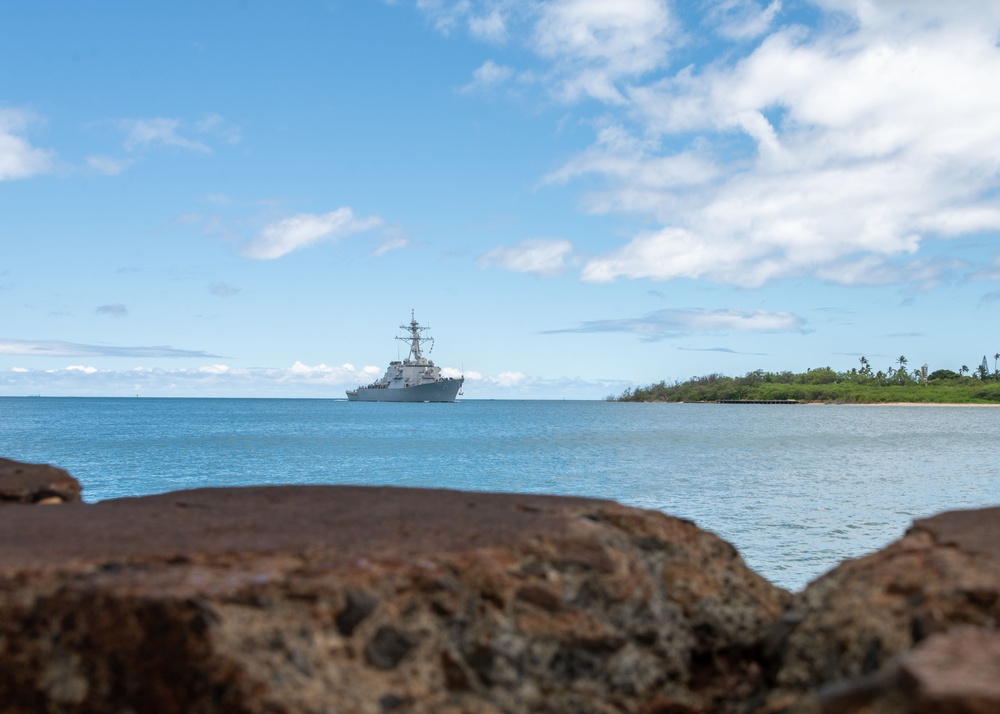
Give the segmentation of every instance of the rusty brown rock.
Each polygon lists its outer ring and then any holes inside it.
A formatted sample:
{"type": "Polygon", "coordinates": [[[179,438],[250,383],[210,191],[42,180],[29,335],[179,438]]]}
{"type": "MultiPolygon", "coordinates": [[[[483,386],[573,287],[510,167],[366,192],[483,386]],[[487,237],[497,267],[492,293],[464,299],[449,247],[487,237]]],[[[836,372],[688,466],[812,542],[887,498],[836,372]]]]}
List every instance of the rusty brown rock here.
{"type": "Polygon", "coordinates": [[[888,667],[877,675],[824,690],[818,694],[822,714],[849,714],[862,711],[871,714],[991,714],[1000,711],[1000,633],[992,630],[959,628],[950,632],[933,635],[912,650],[900,656],[888,667]]]}
{"type": "Polygon", "coordinates": [[[0,458],[0,506],[7,504],[48,504],[80,501],[81,487],[79,482],[62,469],[44,464],[31,464],[0,458]]]}
{"type": "Polygon", "coordinates": [[[895,666],[896,658],[934,635],[969,626],[993,629],[1000,620],[1000,507],[968,511],[956,511],[918,520],[903,538],[873,555],[844,563],[800,592],[766,639],[765,658],[770,668],[772,688],[763,712],[816,711],[821,707],[816,693],[823,687],[842,686],[854,696],[860,691],[887,686],[880,680],[895,666]]]}
{"type": "Polygon", "coordinates": [[[737,712],[762,689],[756,657],[758,642],[789,597],[747,569],[732,547],[688,522],[604,501],[524,495],[359,487],[283,487],[201,490],[54,508],[9,508],[0,516],[0,700],[8,712],[95,712],[132,710],[154,712],[636,712],[737,712]]]}

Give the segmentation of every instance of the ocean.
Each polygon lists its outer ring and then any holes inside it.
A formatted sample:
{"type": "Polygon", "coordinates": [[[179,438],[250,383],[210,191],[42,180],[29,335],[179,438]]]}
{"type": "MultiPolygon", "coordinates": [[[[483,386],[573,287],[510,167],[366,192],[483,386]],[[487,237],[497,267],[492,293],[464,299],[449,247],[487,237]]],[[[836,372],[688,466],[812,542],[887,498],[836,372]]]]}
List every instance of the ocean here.
{"type": "Polygon", "coordinates": [[[0,397],[0,457],[62,466],[82,483],[86,502],[191,488],[278,484],[358,484],[573,495],[604,498],[689,519],[735,544],[750,567],[777,584],[795,591],[842,560],[870,553],[902,535],[913,519],[948,510],[1000,504],[1000,409],[980,407],[789,405],[640,404],[587,401],[462,401],[452,404],[380,404],[308,399],[197,399],[0,397]]]}

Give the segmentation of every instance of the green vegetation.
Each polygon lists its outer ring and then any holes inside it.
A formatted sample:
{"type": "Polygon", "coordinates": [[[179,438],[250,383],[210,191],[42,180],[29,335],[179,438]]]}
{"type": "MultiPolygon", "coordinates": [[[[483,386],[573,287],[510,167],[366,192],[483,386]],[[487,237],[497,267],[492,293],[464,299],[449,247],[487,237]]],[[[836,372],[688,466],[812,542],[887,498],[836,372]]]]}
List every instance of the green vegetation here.
{"type": "Polygon", "coordinates": [[[957,372],[942,368],[928,374],[926,366],[908,373],[906,356],[900,356],[894,363],[899,366],[875,372],[865,357],[860,358],[860,367],[839,373],[828,367],[810,369],[803,373],[753,371],[739,378],[712,374],[670,384],[663,382],[626,391],[621,395],[608,397],[612,401],[649,402],[654,401],[681,402],[709,402],[721,400],[792,400],[813,402],[870,404],[895,402],[977,404],[1000,403],[1000,373],[996,368],[1000,353],[995,356],[994,370],[990,373],[986,359],[973,371],[963,364],[957,372]]]}

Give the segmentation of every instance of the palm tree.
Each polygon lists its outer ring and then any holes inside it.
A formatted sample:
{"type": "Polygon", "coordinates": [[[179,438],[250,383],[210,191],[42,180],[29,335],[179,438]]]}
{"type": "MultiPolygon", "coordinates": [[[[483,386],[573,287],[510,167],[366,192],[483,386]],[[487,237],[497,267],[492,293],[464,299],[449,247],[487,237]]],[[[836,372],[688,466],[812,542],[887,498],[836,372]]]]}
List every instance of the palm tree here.
{"type": "Polygon", "coordinates": [[[969,373],[969,367],[965,365],[962,365],[959,370],[960,375],[963,375],[969,373]]]}
{"type": "Polygon", "coordinates": [[[908,361],[906,357],[901,355],[896,361],[897,361],[901,370],[904,368],[908,361]]]}
{"type": "Polygon", "coordinates": [[[994,377],[996,378],[998,374],[997,365],[997,361],[1000,360],[1000,352],[996,353],[995,352],[994,358],[995,362],[994,377]]]}

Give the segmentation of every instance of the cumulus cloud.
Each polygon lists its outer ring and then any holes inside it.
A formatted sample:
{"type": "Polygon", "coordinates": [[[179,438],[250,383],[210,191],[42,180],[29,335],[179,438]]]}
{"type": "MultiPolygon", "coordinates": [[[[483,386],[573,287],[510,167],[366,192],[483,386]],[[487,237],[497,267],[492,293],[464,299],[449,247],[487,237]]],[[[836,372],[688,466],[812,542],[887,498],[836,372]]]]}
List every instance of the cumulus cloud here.
{"type": "Polygon", "coordinates": [[[117,303],[115,304],[108,304],[99,306],[95,310],[96,314],[106,315],[117,318],[128,317],[128,308],[123,304],[117,303]]]}
{"type": "MultiPolygon", "coordinates": [[[[470,36],[497,45],[515,38],[551,64],[539,74],[532,70],[518,74],[527,80],[539,82],[565,102],[588,97],[619,104],[625,102],[618,83],[639,77],[661,67],[682,29],[673,19],[665,0],[617,0],[611,3],[592,0],[552,0],[542,3],[519,0],[417,0],[417,5],[429,18],[437,30],[447,35],[464,29],[470,36]]],[[[477,69],[473,80],[465,89],[482,88],[514,76],[514,70],[488,61],[477,69]]]]}
{"type": "Polygon", "coordinates": [[[527,375],[518,371],[506,371],[497,375],[494,379],[496,384],[503,387],[510,387],[522,384],[527,380],[527,375]]]}
{"type": "Polygon", "coordinates": [[[471,15],[468,20],[470,33],[476,38],[496,43],[501,43],[506,39],[507,27],[505,16],[499,7],[494,7],[481,15],[471,15]]]}
{"type": "Polygon", "coordinates": [[[24,134],[30,125],[37,123],[40,119],[30,112],[18,109],[0,107],[0,181],[22,179],[48,172],[52,169],[55,153],[52,151],[35,147],[25,138],[24,134]]]}
{"type": "MultiPolygon", "coordinates": [[[[85,374],[93,374],[97,372],[97,368],[92,366],[76,365],[72,365],[65,368],[65,371],[70,372],[75,372],[85,374]]],[[[57,370],[55,370],[49,370],[53,372],[57,370]]]]}
{"type": "Polygon", "coordinates": [[[262,260],[276,259],[289,253],[321,241],[335,241],[347,236],[372,229],[382,224],[382,219],[376,216],[364,218],[356,218],[349,207],[342,207],[324,214],[298,214],[269,224],[263,228],[258,236],[244,248],[243,253],[246,257],[262,260]]]}
{"type": "Polygon", "coordinates": [[[782,332],[801,332],[805,330],[805,320],[791,313],[750,310],[664,309],[639,318],[629,318],[588,321],[576,327],[549,331],[547,333],[581,333],[614,332],[634,334],[645,341],[655,341],[697,334],[719,334],[757,332],[771,333],[782,332]]]}
{"type": "Polygon", "coordinates": [[[0,338],[0,355],[62,357],[126,357],[159,358],[210,358],[219,356],[202,351],[177,349],[167,346],[127,346],[97,345],[50,340],[23,340],[0,338]]]}
{"type": "Polygon", "coordinates": [[[501,43],[506,39],[509,16],[518,11],[519,3],[514,0],[492,0],[486,3],[467,0],[416,0],[416,6],[427,15],[436,29],[443,34],[448,35],[455,31],[465,29],[475,38],[493,43],[501,43]]]}
{"type": "Polygon", "coordinates": [[[517,272],[525,272],[543,275],[553,275],[559,273],[565,266],[566,260],[572,251],[572,245],[569,241],[552,239],[528,239],[514,246],[499,246],[492,249],[479,258],[480,267],[498,267],[517,272]]]}
{"type": "Polygon", "coordinates": [[[478,68],[473,73],[473,77],[472,81],[463,87],[462,91],[467,93],[471,92],[487,90],[501,84],[505,83],[513,77],[515,73],[512,67],[500,65],[491,60],[487,60],[478,68]]]}
{"type": "MultiPolygon", "coordinates": [[[[528,75],[564,101],[597,100],[604,108],[593,144],[546,177],[548,183],[583,183],[592,188],[582,199],[586,212],[621,215],[649,226],[583,264],[582,278],[589,281],[703,279],[750,288],[797,275],[850,284],[870,284],[877,274],[867,266],[888,266],[895,279],[906,281],[929,265],[921,254],[927,239],[990,233],[1000,229],[1000,121],[1000,93],[994,90],[1000,71],[1000,4],[970,0],[942,3],[931,0],[815,0],[808,27],[799,23],[802,12],[785,12],[779,0],[710,0],[694,11],[674,16],[661,0],[514,2],[502,2],[507,39],[518,39],[545,64],[526,68],[492,61],[478,67],[471,86],[528,75]],[[689,40],[709,28],[716,37],[695,49],[689,40]]],[[[420,5],[455,19],[453,30],[490,3],[441,0],[420,5]]]]}
{"type": "Polygon", "coordinates": [[[542,5],[532,32],[533,49],[542,57],[553,63],[555,85],[561,97],[570,101],[587,97],[615,104],[625,103],[625,98],[616,85],[622,80],[635,79],[661,66],[666,60],[678,27],[673,21],[666,2],[662,0],[618,0],[614,2],[597,2],[593,0],[556,0],[542,5]]]}
{"type": "Polygon", "coordinates": [[[663,223],[663,228],[638,235],[625,246],[591,260],[583,269],[584,280],[704,278],[749,287],[791,275],[833,276],[833,267],[848,259],[914,257],[926,236],[952,236],[1000,228],[994,196],[1000,184],[1000,95],[989,89],[1000,72],[1000,53],[994,41],[1000,21],[978,29],[921,4],[888,20],[884,12],[870,18],[858,4],[855,30],[807,33],[795,27],[775,31],[744,59],[732,65],[715,65],[630,89],[631,108],[640,120],[640,133],[620,125],[615,130],[632,141],[601,141],[558,173],[559,180],[590,173],[606,179],[605,188],[588,201],[591,211],[638,213],[663,223]],[[672,180],[672,163],[693,162],[695,180],[685,185],[672,180]],[[723,148],[744,140],[748,150],[734,155],[723,148]],[[676,137],[695,137],[678,152],[676,137]]]}

